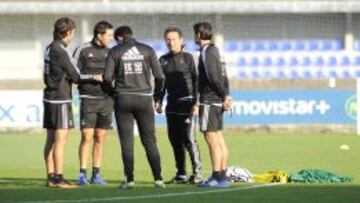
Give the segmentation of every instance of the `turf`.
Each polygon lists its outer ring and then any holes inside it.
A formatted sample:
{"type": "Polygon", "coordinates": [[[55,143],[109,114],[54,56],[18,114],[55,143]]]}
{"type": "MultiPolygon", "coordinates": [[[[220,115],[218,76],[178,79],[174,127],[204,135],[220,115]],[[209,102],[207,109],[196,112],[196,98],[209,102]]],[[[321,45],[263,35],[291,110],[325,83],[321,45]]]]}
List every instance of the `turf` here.
{"type": "MultiPolygon", "coordinates": [[[[110,133],[107,138],[105,155],[101,171],[105,178],[110,184],[104,187],[89,186],[74,190],[49,189],[44,187],[45,170],[42,155],[43,146],[45,138],[43,133],[0,133],[0,202],[49,202],[61,200],[65,202],[167,202],[219,202],[315,202],[319,203],[346,202],[360,202],[360,137],[352,134],[328,133],[315,133],[311,134],[295,133],[247,133],[233,129],[225,132],[231,155],[229,165],[236,165],[244,167],[255,173],[261,173],[271,170],[283,170],[290,173],[305,169],[321,169],[330,171],[343,176],[349,176],[354,178],[353,183],[333,184],[290,184],[261,187],[255,184],[234,184],[231,188],[221,189],[204,189],[189,185],[174,186],[170,185],[165,189],[154,189],[152,185],[152,178],[144,151],[137,137],[135,145],[135,172],[136,188],[132,190],[123,190],[116,188],[123,177],[123,175],[118,138],[114,133],[110,133]],[[350,145],[350,150],[340,150],[339,147],[343,144],[350,145]]],[[[65,173],[66,178],[76,181],[78,173],[78,165],[77,150],[79,142],[79,134],[75,129],[69,138],[66,154],[65,173]]],[[[162,158],[163,176],[167,181],[176,173],[171,149],[165,131],[160,128],[158,135],[158,144],[162,158]]],[[[198,135],[202,156],[203,168],[205,177],[210,174],[210,163],[207,149],[202,136],[198,135]]]]}

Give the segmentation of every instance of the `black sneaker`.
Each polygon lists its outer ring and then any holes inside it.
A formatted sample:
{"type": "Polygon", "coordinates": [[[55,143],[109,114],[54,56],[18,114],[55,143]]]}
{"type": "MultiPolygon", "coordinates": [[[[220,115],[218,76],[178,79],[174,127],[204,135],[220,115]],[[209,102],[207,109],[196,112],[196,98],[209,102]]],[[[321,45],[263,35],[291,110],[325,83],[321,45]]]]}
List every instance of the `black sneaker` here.
{"type": "Polygon", "coordinates": [[[191,175],[189,179],[188,178],[188,183],[193,184],[199,184],[203,182],[205,180],[199,175],[191,175]]]}
{"type": "Polygon", "coordinates": [[[169,181],[165,183],[167,184],[186,184],[188,180],[186,175],[178,175],[176,176],[172,179],[169,181]]]}

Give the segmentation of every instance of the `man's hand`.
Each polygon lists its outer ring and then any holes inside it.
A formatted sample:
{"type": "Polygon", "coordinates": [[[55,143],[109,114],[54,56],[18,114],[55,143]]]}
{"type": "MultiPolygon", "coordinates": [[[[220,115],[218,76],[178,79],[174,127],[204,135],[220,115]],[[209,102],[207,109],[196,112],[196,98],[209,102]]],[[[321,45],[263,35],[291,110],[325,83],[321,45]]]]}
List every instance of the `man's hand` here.
{"type": "Polygon", "coordinates": [[[232,98],[228,96],[227,98],[226,96],[224,103],[223,101],[223,106],[225,110],[230,110],[231,109],[233,105],[232,98]]]}
{"type": "Polygon", "coordinates": [[[191,111],[191,115],[194,116],[198,116],[199,112],[199,106],[195,104],[192,108],[191,111]]]}
{"type": "Polygon", "coordinates": [[[103,79],[102,74],[94,74],[93,77],[94,80],[98,82],[103,82],[103,79]]]}
{"type": "Polygon", "coordinates": [[[157,100],[154,104],[155,111],[160,114],[161,112],[162,114],[162,106],[160,102],[158,101],[157,100]]]}

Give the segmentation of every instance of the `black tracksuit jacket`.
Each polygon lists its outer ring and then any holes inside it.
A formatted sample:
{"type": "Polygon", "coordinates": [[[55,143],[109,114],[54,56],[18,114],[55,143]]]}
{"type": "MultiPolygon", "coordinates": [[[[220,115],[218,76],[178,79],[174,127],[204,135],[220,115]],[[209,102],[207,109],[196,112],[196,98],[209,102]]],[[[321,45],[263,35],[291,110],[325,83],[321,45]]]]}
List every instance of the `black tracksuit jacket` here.
{"type": "Polygon", "coordinates": [[[110,83],[115,80],[114,94],[151,95],[152,95],[151,76],[151,72],[154,77],[155,82],[155,86],[153,95],[155,100],[159,99],[163,88],[164,76],[155,52],[150,46],[136,41],[136,40],[132,38],[125,41],[121,44],[114,47],[109,51],[106,63],[105,72],[103,78],[105,82],[110,83]]]}
{"type": "Polygon", "coordinates": [[[225,63],[221,57],[218,48],[213,45],[214,44],[209,44],[201,49],[199,59],[198,69],[199,73],[199,85],[200,99],[200,103],[222,103],[229,94],[229,83],[228,78],[226,72],[225,63]]]}
{"type": "MultiPolygon", "coordinates": [[[[76,49],[74,53],[74,58],[82,74],[104,74],[105,68],[106,58],[110,49],[106,47],[101,46],[96,43],[95,38],[91,41],[83,44],[76,49]]],[[[93,82],[81,83],[78,86],[80,98],[90,98],[88,99],[97,98],[105,98],[111,96],[112,92],[112,88],[111,84],[107,83],[103,83],[92,81],[93,82]]]]}
{"type": "Polygon", "coordinates": [[[167,92],[167,99],[168,105],[171,105],[185,101],[196,103],[198,96],[198,77],[196,68],[193,57],[190,53],[184,52],[182,51],[178,53],[172,53],[170,52],[160,57],[160,61],[165,77],[165,86],[163,90],[160,99],[160,103],[162,100],[167,92]]]}
{"type": "Polygon", "coordinates": [[[72,57],[66,48],[66,43],[62,40],[55,40],[46,48],[44,56],[44,75],[43,77],[45,85],[43,98],[44,102],[55,103],[70,103],[72,96],[72,83],[79,83],[82,81],[86,82],[88,81],[92,81],[93,74],[81,74],[78,68],[74,62],[72,57]]]}

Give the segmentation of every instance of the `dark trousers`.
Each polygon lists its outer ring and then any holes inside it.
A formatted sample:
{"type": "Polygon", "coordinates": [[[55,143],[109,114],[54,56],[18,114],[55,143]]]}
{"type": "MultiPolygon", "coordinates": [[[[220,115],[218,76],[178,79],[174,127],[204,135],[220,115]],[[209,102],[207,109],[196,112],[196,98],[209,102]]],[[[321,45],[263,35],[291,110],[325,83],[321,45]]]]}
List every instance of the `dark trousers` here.
{"type": "Polygon", "coordinates": [[[151,96],[133,95],[119,95],[115,97],[115,114],[121,147],[124,170],[126,176],[126,180],[130,182],[134,180],[133,170],[134,172],[134,119],[138,126],[138,128],[142,144],[145,149],[148,161],[150,165],[155,180],[162,180],[161,171],[161,162],[155,135],[155,127],[153,103],[151,96]]]}
{"type": "MultiPolygon", "coordinates": [[[[185,149],[188,151],[190,158],[192,166],[192,171],[193,175],[201,176],[201,164],[200,153],[195,134],[196,128],[196,119],[191,116],[190,117],[190,113],[177,113],[172,111],[167,108],[167,114],[166,114],[168,130],[168,134],[171,145],[172,146],[175,158],[177,171],[177,175],[186,175],[186,156],[185,149]]],[[[190,110],[186,111],[190,112],[190,110]]]]}

